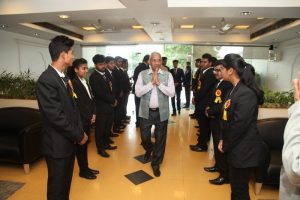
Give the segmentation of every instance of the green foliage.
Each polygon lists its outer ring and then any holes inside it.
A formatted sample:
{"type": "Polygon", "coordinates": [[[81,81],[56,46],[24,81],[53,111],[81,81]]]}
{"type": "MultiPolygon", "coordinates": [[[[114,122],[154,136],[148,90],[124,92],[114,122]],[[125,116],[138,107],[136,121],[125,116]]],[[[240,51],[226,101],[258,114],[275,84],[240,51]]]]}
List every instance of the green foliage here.
{"type": "Polygon", "coordinates": [[[32,78],[32,74],[29,69],[28,70],[15,75],[9,72],[3,71],[0,75],[0,97],[3,98],[7,98],[28,99],[36,99],[36,81],[32,78]]]}
{"type": "Polygon", "coordinates": [[[173,66],[172,62],[175,58],[176,59],[179,61],[178,67],[181,67],[183,70],[186,66],[186,64],[188,55],[192,54],[193,45],[188,45],[170,44],[166,44],[164,47],[164,56],[168,58],[167,66],[171,69],[173,66]]]}
{"type": "Polygon", "coordinates": [[[265,99],[263,107],[274,108],[285,108],[289,107],[293,102],[294,104],[294,99],[293,90],[280,92],[278,91],[272,91],[268,89],[265,88],[264,91],[264,95],[265,99]]]}

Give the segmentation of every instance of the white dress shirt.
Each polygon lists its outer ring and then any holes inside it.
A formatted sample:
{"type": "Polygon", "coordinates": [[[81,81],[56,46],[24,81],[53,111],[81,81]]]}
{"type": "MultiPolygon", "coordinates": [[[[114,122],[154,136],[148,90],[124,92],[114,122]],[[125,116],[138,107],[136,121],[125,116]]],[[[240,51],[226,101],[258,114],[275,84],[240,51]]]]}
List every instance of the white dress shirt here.
{"type": "MultiPolygon", "coordinates": [[[[175,93],[175,90],[173,78],[171,74],[167,71],[163,71],[160,69],[159,68],[158,73],[162,74],[164,73],[168,73],[169,77],[168,78],[168,82],[167,84],[163,83],[160,83],[159,86],[155,85],[152,84],[151,79],[150,82],[144,85],[143,82],[141,73],[139,73],[137,81],[135,87],[136,96],[139,97],[143,96],[151,90],[152,90],[150,98],[149,108],[158,108],[159,106],[158,102],[157,89],[158,88],[161,92],[170,97],[174,97],[175,93]]],[[[149,74],[153,73],[151,65],[149,71],[148,69],[148,74],[149,74]]]]}
{"type": "MultiPolygon", "coordinates": [[[[61,72],[54,67],[55,66],[50,65],[58,74],[61,78],[65,78],[65,74],[62,72],[61,72]]],[[[66,87],[67,87],[66,84],[63,79],[61,81],[63,82],[66,87]]]]}
{"type": "Polygon", "coordinates": [[[84,86],[91,100],[91,98],[92,98],[90,93],[89,88],[85,79],[83,78],[78,77],[81,82],[84,86]]]}

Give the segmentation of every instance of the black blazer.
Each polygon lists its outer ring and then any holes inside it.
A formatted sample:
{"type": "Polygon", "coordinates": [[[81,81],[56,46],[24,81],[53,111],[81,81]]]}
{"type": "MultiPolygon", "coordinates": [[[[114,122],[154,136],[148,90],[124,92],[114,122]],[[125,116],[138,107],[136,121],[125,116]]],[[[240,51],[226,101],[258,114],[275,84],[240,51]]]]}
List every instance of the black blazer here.
{"type": "Polygon", "coordinates": [[[199,67],[196,71],[193,77],[192,78],[192,90],[195,92],[197,88],[198,84],[198,80],[201,73],[201,68],[199,67]]]}
{"type": "Polygon", "coordinates": [[[232,85],[230,82],[226,81],[223,80],[220,84],[218,84],[219,82],[216,83],[210,97],[208,101],[208,105],[209,109],[207,111],[209,117],[211,118],[220,119],[224,101],[229,91],[232,87],[232,85]]]}
{"type": "Polygon", "coordinates": [[[96,105],[96,108],[97,114],[108,114],[112,113],[114,109],[113,109],[112,105],[115,101],[115,97],[110,86],[110,83],[112,86],[112,83],[108,77],[107,76],[104,80],[104,76],[99,73],[99,72],[95,70],[91,75],[89,80],[92,91],[96,105]]]}
{"type": "Polygon", "coordinates": [[[182,69],[181,68],[177,68],[177,72],[175,75],[175,68],[172,68],[170,71],[172,75],[174,80],[174,84],[177,83],[178,83],[176,87],[175,86],[175,90],[179,91],[182,90],[182,84],[184,80],[184,73],[182,69]]]}
{"type": "MultiPolygon", "coordinates": [[[[91,119],[93,114],[96,114],[96,110],[93,98],[91,99],[85,87],[77,76],[75,76],[72,80],[74,91],[76,93],[77,97],[75,100],[77,104],[77,106],[80,112],[81,119],[83,126],[87,126],[91,125],[91,119]]],[[[92,94],[90,87],[89,89],[91,96],[92,94]]]]}
{"type": "MultiPolygon", "coordinates": [[[[239,82],[235,88],[233,88],[231,94],[229,93],[225,101],[224,105],[224,110],[226,107],[227,117],[226,121],[222,116],[222,132],[221,130],[222,139],[224,140],[223,147],[224,152],[228,154],[228,161],[233,167],[240,168],[255,167],[259,165],[259,161],[263,153],[263,143],[261,138],[259,135],[257,126],[258,106],[258,100],[256,94],[250,88],[243,84],[244,83],[239,82]],[[230,104],[228,103],[230,100],[230,104]]],[[[221,113],[224,115],[225,110],[221,113]]]]}
{"type": "Polygon", "coordinates": [[[149,69],[148,65],[144,64],[146,63],[142,63],[140,64],[135,68],[133,78],[134,83],[133,86],[132,90],[135,95],[135,87],[138,77],[139,73],[144,70],[149,69]]]}
{"type": "Polygon", "coordinates": [[[191,74],[191,70],[186,70],[184,74],[184,79],[183,83],[184,87],[190,87],[191,85],[191,79],[192,81],[191,77],[192,79],[191,74]]]}
{"type": "Polygon", "coordinates": [[[37,82],[37,97],[39,108],[41,113],[43,126],[42,147],[42,151],[45,156],[49,156],[53,158],[62,158],[70,156],[75,150],[75,143],[79,143],[83,137],[83,131],[79,113],[75,102],[72,97],[67,91],[67,89],[62,79],[58,74],[53,67],[49,66],[43,73],[42,73],[37,82]]]}
{"type": "Polygon", "coordinates": [[[213,90],[213,86],[216,84],[217,80],[215,77],[215,75],[213,73],[213,68],[210,68],[201,76],[200,81],[200,85],[198,85],[196,89],[194,94],[195,96],[196,105],[200,108],[199,109],[203,110],[207,107],[209,98],[210,98],[211,93],[213,90]]]}
{"type": "Polygon", "coordinates": [[[124,93],[123,88],[123,83],[124,77],[122,73],[122,70],[120,69],[114,68],[116,69],[112,71],[112,75],[115,81],[115,92],[116,98],[120,101],[123,95],[121,94],[124,93]]]}

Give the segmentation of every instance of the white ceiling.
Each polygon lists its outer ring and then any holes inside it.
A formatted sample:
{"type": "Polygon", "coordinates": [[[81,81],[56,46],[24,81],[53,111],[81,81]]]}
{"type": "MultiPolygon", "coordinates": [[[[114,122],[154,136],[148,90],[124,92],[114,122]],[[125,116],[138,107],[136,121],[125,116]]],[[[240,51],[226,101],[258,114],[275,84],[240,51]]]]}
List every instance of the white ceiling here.
{"type": "Polygon", "coordinates": [[[178,0],[89,0],[82,1],[78,0],[53,0],[49,1],[45,0],[0,0],[0,23],[8,26],[2,30],[33,36],[37,32],[39,38],[50,39],[61,33],[44,29],[38,30],[20,25],[20,23],[45,22],[51,23],[84,36],[84,40],[79,40],[80,43],[85,45],[102,44],[121,44],[144,43],[183,43],[206,44],[236,44],[259,45],[266,45],[300,37],[300,21],[299,21],[250,41],[250,33],[254,32],[284,18],[300,18],[300,0],[254,0],[245,2],[240,0],[190,0],[186,1],[178,0]],[[218,34],[218,29],[222,24],[221,20],[224,16],[226,23],[237,25],[250,25],[249,30],[236,30],[234,29],[223,35],[218,34]],[[80,27],[94,25],[98,27],[99,31],[85,31],[80,27]],[[178,28],[183,24],[194,24],[195,28],[190,30],[178,28]],[[129,27],[137,24],[144,26],[144,30],[134,30],[129,27]],[[240,11],[251,11],[253,15],[247,16],[241,16],[240,11]],[[67,20],[62,20],[57,17],[61,14],[65,14],[71,17],[67,20]],[[107,33],[102,33],[99,29],[112,30],[107,33]],[[258,17],[266,18],[262,20],[255,19],[258,17]],[[153,22],[158,23],[155,27],[153,22]],[[213,24],[217,28],[212,28],[213,24]]]}

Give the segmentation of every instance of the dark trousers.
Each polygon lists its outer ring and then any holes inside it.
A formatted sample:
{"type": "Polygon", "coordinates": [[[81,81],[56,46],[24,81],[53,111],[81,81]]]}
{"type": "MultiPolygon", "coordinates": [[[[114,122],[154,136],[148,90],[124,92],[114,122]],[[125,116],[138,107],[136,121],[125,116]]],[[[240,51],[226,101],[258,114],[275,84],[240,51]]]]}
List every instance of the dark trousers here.
{"type": "Polygon", "coordinates": [[[141,118],[140,119],[140,124],[141,134],[142,144],[143,148],[147,151],[153,151],[152,156],[152,164],[151,162],[152,167],[159,167],[159,164],[161,164],[163,160],[164,156],[165,148],[166,144],[167,128],[168,120],[160,122],[160,118],[159,111],[153,111],[149,110],[149,119],[141,118]],[[154,130],[155,141],[154,145],[152,144],[151,139],[151,129],[152,125],[155,125],[155,132],[154,130]]]}
{"type": "Polygon", "coordinates": [[[209,124],[209,120],[206,116],[204,112],[204,110],[200,110],[198,114],[199,119],[200,135],[198,137],[197,141],[198,141],[197,145],[205,149],[207,149],[207,142],[209,141],[211,132],[209,124]]]}
{"type": "Polygon", "coordinates": [[[104,114],[100,112],[97,111],[96,119],[95,138],[96,145],[98,152],[99,150],[103,150],[108,146],[109,146],[110,135],[113,122],[113,112],[104,114]]]}
{"type": "Polygon", "coordinates": [[[121,120],[126,119],[127,113],[127,107],[129,95],[128,93],[126,94],[124,94],[122,104],[122,116],[121,120]]]}
{"type": "Polygon", "coordinates": [[[122,111],[123,105],[122,107],[123,103],[123,97],[118,99],[117,98],[118,103],[114,110],[115,110],[114,115],[113,123],[114,125],[114,129],[116,129],[120,127],[122,118],[122,111]]]}
{"type": "MultiPolygon", "coordinates": [[[[80,173],[88,171],[88,155],[87,157],[88,142],[87,142],[83,145],[76,144],[76,156],[79,168],[80,173]]],[[[83,126],[83,129],[85,133],[89,136],[90,132],[90,126],[83,126]]]]}
{"type": "MultiPolygon", "coordinates": [[[[181,106],[181,101],[180,97],[181,93],[181,90],[176,90],[176,98],[177,108],[178,112],[180,112],[181,106]]],[[[176,113],[175,100],[175,96],[171,98],[172,105],[173,111],[173,113],[176,113]]]]}
{"type": "Polygon", "coordinates": [[[136,95],[135,97],[135,102],[136,114],[135,112],[136,116],[136,125],[140,125],[139,111],[140,101],[140,97],[139,99],[136,95]]]}
{"type": "Polygon", "coordinates": [[[72,154],[72,155],[65,158],[54,158],[47,156],[45,157],[48,170],[47,195],[47,199],[50,200],[69,200],[69,196],[71,184],[74,165],[75,154],[72,154]]]}
{"type": "Polygon", "coordinates": [[[228,178],[228,166],[227,161],[226,154],[222,153],[219,151],[218,146],[220,139],[220,119],[214,119],[210,118],[209,120],[211,131],[211,132],[213,139],[214,152],[215,160],[215,166],[219,169],[220,173],[221,176],[224,177],[228,178]]]}
{"type": "Polygon", "coordinates": [[[234,168],[234,167],[230,165],[229,168],[229,175],[231,190],[231,200],[250,200],[249,191],[249,186],[248,186],[250,178],[251,173],[253,169],[254,168],[234,168]]]}
{"type": "Polygon", "coordinates": [[[185,92],[186,102],[185,106],[188,107],[190,106],[190,97],[191,95],[190,86],[185,86],[185,92]]]}

